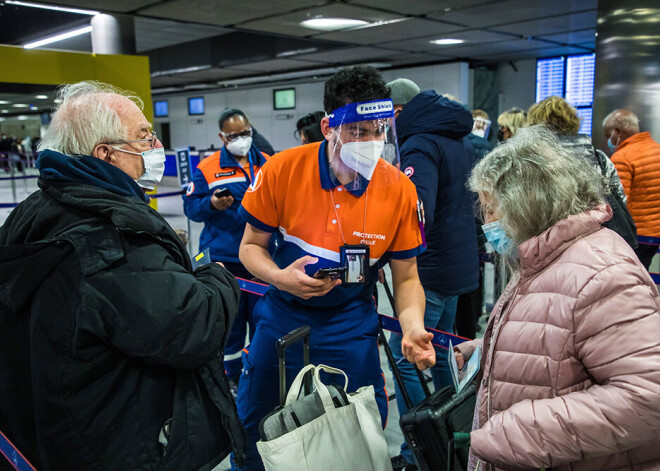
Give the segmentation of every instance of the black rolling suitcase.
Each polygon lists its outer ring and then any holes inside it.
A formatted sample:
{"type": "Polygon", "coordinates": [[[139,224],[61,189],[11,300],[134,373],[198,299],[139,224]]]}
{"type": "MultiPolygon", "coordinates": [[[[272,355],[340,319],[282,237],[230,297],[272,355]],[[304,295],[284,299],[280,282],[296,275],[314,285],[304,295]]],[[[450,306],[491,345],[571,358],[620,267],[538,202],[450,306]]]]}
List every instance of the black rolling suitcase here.
{"type": "Polygon", "coordinates": [[[454,450],[453,444],[454,432],[471,432],[476,396],[476,385],[474,383],[466,387],[458,396],[452,385],[435,392],[416,407],[405,413],[400,419],[400,425],[406,441],[413,452],[419,469],[423,471],[439,471],[447,469],[454,471],[463,471],[467,469],[469,448],[461,448],[454,450]],[[450,462],[454,464],[449,467],[450,462]]]}
{"type": "MultiPolygon", "coordinates": [[[[415,407],[411,407],[411,402],[381,327],[380,332],[382,342],[396,381],[409,410],[400,417],[400,425],[405,439],[415,457],[419,471],[467,471],[469,447],[454,448],[454,432],[471,432],[476,399],[477,386],[474,382],[464,388],[459,395],[456,395],[454,386],[450,385],[431,394],[422,373],[418,369],[417,372],[427,397],[415,407]]],[[[388,285],[385,285],[387,295],[391,298],[388,285]]]]}

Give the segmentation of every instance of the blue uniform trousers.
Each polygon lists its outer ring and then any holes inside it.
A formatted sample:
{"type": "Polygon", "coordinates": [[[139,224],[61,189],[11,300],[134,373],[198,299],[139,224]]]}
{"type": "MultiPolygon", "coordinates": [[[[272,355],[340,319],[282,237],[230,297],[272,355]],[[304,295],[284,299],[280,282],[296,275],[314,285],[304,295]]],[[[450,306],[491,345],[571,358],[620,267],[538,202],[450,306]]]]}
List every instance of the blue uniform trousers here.
{"type": "MultiPolygon", "coordinates": [[[[245,346],[248,325],[250,338],[253,336],[255,328],[252,317],[253,308],[261,296],[241,291],[238,311],[228,337],[224,350],[224,363],[227,376],[230,380],[238,381],[242,371],[242,351],[245,346]]],[[[226,268],[235,276],[250,280],[252,276],[241,263],[223,262],[226,268]]]]}
{"type": "MultiPolygon", "coordinates": [[[[288,306],[269,291],[256,305],[254,311],[256,330],[251,343],[243,357],[244,368],[239,384],[237,402],[238,414],[247,432],[248,442],[246,462],[243,471],[255,471],[264,469],[255,445],[259,438],[258,426],[263,417],[279,405],[279,384],[276,340],[303,324],[311,326],[310,343],[310,363],[315,364],[326,364],[343,370],[348,376],[348,392],[353,392],[362,386],[373,385],[383,424],[386,422],[388,406],[383,374],[381,370],[377,342],[377,315],[372,302],[356,301],[339,309],[323,309],[288,306]]],[[[302,341],[286,350],[287,390],[303,364],[302,341]]],[[[328,384],[336,383],[343,385],[343,377],[326,376],[322,379],[328,384]]],[[[238,469],[232,459],[232,470],[238,469]]]]}

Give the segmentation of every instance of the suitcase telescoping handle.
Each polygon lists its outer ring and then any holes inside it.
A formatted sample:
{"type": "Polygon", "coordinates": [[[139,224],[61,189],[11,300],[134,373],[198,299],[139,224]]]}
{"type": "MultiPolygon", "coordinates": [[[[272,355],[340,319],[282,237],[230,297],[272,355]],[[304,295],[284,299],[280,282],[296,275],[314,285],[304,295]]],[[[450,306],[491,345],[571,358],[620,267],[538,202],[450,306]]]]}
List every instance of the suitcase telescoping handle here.
{"type": "MultiPolygon", "coordinates": [[[[398,370],[398,366],[391,356],[391,350],[389,350],[389,345],[387,345],[386,354],[389,352],[388,359],[392,367],[393,374],[399,386],[405,402],[408,408],[413,408],[409,405],[410,401],[409,396],[401,379],[400,373],[398,370]]],[[[426,378],[416,365],[413,365],[426,397],[432,396],[427,383],[426,378]]],[[[383,283],[386,294],[391,305],[394,317],[398,318],[395,306],[394,298],[386,279],[384,279],[383,283]]],[[[384,346],[385,344],[385,338],[381,327],[381,337],[384,346]]]]}
{"type": "MultiPolygon", "coordinates": [[[[309,326],[301,326],[290,332],[276,341],[276,345],[278,353],[279,369],[279,381],[280,405],[284,406],[286,399],[286,362],[285,357],[287,348],[298,341],[303,340],[303,366],[309,365],[309,337],[311,329],[309,326]]],[[[309,378],[305,378],[304,386],[307,393],[310,389],[309,382],[309,378]]]]}

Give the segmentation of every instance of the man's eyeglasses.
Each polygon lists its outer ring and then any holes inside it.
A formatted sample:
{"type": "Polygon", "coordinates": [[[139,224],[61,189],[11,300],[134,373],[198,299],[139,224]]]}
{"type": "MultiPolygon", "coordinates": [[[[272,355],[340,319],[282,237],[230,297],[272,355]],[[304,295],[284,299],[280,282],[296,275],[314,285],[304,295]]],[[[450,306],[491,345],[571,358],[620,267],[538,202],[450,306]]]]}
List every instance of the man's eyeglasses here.
{"type": "Polygon", "coordinates": [[[157,135],[155,131],[152,131],[149,138],[145,139],[132,140],[128,141],[122,141],[114,143],[115,144],[125,144],[139,142],[147,142],[150,144],[150,148],[152,149],[156,147],[156,144],[158,140],[157,135]]]}
{"type": "Polygon", "coordinates": [[[225,133],[221,131],[220,133],[227,141],[231,142],[241,137],[250,137],[253,135],[253,131],[251,127],[249,129],[238,133],[228,134],[225,133]]]}

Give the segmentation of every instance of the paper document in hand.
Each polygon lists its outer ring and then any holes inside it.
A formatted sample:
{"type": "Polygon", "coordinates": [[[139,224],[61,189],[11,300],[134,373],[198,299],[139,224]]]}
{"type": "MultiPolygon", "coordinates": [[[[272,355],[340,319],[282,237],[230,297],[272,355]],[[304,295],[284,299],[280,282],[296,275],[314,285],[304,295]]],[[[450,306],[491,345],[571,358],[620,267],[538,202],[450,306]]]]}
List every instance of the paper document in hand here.
{"type": "Polygon", "coordinates": [[[453,382],[457,394],[459,394],[472,380],[476,375],[480,367],[481,348],[478,346],[466,364],[464,364],[463,368],[459,371],[453,349],[453,346],[450,340],[448,358],[453,382]]]}

